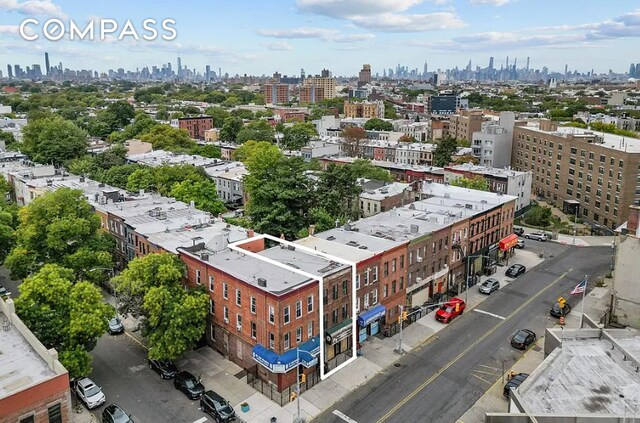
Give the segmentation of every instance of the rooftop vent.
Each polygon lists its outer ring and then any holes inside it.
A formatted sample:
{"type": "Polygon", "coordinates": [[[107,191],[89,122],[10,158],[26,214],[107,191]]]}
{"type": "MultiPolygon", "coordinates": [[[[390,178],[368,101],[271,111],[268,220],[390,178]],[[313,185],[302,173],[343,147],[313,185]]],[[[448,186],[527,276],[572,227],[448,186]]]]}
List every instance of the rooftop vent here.
{"type": "Polygon", "coordinates": [[[209,259],[209,255],[208,253],[205,253],[201,254],[201,260],[204,261],[208,261],[209,259]]]}
{"type": "Polygon", "coordinates": [[[332,241],[336,239],[334,236],[331,236],[327,237],[327,240],[332,241]]]}
{"type": "Polygon", "coordinates": [[[468,203],[466,205],[465,203],[465,208],[468,209],[473,209],[473,205],[468,203]]]}
{"type": "Polygon", "coordinates": [[[363,245],[357,248],[360,248],[358,249],[364,250],[368,249],[368,247],[363,245]]]}
{"type": "Polygon", "coordinates": [[[266,287],[267,285],[267,280],[263,278],[258,278],[258,286],[262,287],[266,287]]]}
{"type": "Polygon", "coordinates": [[[414,224],[412,224],[411,223],[410,228],[411,233],[417,233],[419,232],[419,228],[418,225],[414,224]]]}
{"type": "Polygon", "coordinates": [[[356,247],[360,244],[358,242],[354,241],[350,241],[346,243],[348,244],[347,245],[356,247]]]}

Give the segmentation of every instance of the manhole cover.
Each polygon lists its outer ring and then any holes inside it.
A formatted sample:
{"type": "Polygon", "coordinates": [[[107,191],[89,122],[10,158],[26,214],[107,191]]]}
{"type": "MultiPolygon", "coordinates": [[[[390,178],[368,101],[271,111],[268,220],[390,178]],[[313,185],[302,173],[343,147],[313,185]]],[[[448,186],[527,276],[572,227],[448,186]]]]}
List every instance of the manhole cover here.
{"type": "Polygon", "coordinates": [[[474,396],[480,397],[484,394],[482,392],[478,390],[474,390],[473,393],[474,396]]]}

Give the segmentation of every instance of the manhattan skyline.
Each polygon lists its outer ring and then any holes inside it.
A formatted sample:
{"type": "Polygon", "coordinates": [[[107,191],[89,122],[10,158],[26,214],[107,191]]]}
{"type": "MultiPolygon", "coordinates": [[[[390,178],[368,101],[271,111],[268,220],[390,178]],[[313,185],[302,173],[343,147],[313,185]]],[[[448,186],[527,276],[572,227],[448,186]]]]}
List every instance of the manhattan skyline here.
{"type": "Polygon", "coordinates": [[[371,63],[374,75],[398,63],[421,69],[426,59],[430,70],[464,67],[470,59],[474,66],[486,67],[489,56],[495,57],[494,67],[504,64],[507,56],[521,60],[531,57],[531,67],[561,72],[567,64],[570,70],[625,73],[630,63],[639,61],[634,55],[640,32],[640,10],[623,1],[603,2],[588,1],[572,4],[545,1],[509,0],[332,0],[288,0],[277,3],[250,1],[214,4],[197,1],[182,7],[169,1],[126,3],[120,0],[87,5],[64,0],[42,0],[36,1],[0,0],[0,70],[17,63],[25,66],[41,62],[45,51],[71,69],[92,69],[103,72],[111,68],[135,69],[154,64],[160,65],[180,55],[190,68],[202,72],[207,64],[230,74],[268,75],[276,71],[286,74],[298,74],[302,66],[312,75],[327,67],[336,75],[355,75],[362,63],[371,63]],[[43,22],[52,17],[84,26],[91,20],[111,18],[122,24],[129,18],[138,29],[145,18],[175,19],[178,35],[175,41],[96,40],[92,41],[25,41],[18,34],[18,27],[23,20],[32,17],[43,22]],[[579,5],[581,13],[571,13],[579,5]]]}

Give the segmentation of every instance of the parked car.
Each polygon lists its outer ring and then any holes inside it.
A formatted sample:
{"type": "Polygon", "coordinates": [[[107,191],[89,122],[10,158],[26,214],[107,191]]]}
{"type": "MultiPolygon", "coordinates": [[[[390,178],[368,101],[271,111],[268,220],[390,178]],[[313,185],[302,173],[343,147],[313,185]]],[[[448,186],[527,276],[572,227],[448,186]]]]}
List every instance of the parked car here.
{"type": "Polygon", "coordinates": [[[92,409],[98,407],[106,401],[106,398],[100,387],[95,384],[91,379],[87,378],[82,378],[77,381],[75,389],[76,394],[81,401],[85,404],[88,409],[92,409]]]}
{"type": "Polygon", "coordinates": [[[115,404],[110,404],[103,410],[102,415],[102,423],[134,423],[130,416],[121,408],[115,404]]]}
{"type": "Polygon", "coordinates": [[[11,295],[11,294],[1,283],[0,286],[0,298],[4,298],[12,296],[11,295]]]}
{"type": "Polygon", "coordinates": [[[530,375],[526,373],[519,373],[513,377],[505,384],[503,392],[504,397],[508,399],[510,398],[510,393],[512,388],[515,389],[519,387],[527,378],[530,375]]]}
{"type": "Polygon", "coordinates": [[[521,249],[525,247],[525,241],[522,239],[518,239],[517,244],[516,243],[515,248],[521,249]]]}
{"type": "Polygon", "coordinates": [[[513,232],[515,234],[518,236],[521,236],[525,233],[524,228],[514,227],[513,232]]]}
{"type": "Polygon", "coordinates": [[[569,303],[565,302],[563,306],[561,306],[559,302],[556,301],[553,305],[550,311],[550,315],[557,318],[568,315],[570,312],[572,308],[569,303]]]}
{"type": "Polygon", "coordinates": [[[217,423],[226,423],[235,421],[235,412],[233,408],[222,396],[211,390],[205,392],[200,400],[200,406],[204,412],[212,416],[217,423]]]}
{"type": "Polygon", "coordinates": [[[149,367],[154,371],[160,375],[164,379],[170,379],[175,377],[178,371],[174,363],[170,360],[157,360],[149,359],[149,367]]]}
{"type": "Polygon", "coordinates": [[[463,314],[465,307],[465,303],[461,298],[454,297],[446,303],[440,306],[440,308],[436,311],[435,318],[439,321],[443,323],[448,323],[452,320],[459,315],[463,314]]]}
{"type": "Polygon", "coordinates": [[[114,335],[119,334],[124,332],[124,327],[121,321],[118,317],[115,317],[109,320],[109,324],[108,331],[110,335],[114,335]]]}
{"type": "Polygon", "coordinates": [[[509,267],[505,273],[506,276],[512,278],[516,278],[526,272],[526,267],[520,264],[513,264],[513,265],[509,267]]]}
{"type": "Polygon", "coordinates": [[[484,294],[488,294],[489,295],[500,288],[500,282],[497,280],[493,278],[488,278],[488,279],[484,281],[480,286],[479,284],[479,292],[484,294]]]}
{"type": "Polygon", "coordinates": [[[547,237],[546,234],[537,232],[532,232],[534,233],[528,233],[524,235],[525,238],[530,239],[536,240],[542,242],[543,242],[547,241],[547,237]]]}
{"type": "Polygon", "coordinates": [[[194,375],[189,372],[185,371],[181,371],[176,374],[174,380],[174,387],[179,390],[183,392],[189,399],[195,400],[200,398],[203,394],[205,389],[201,382],[194,375]]]}
{"type": "Polygon", "coordinates": [[[525,350],[533,343],[536,341],[536,334],[532,331],[528,329],[520,329],[515,332],[511,338],[510,342],[513,347],[518,349],[525,350]]]}

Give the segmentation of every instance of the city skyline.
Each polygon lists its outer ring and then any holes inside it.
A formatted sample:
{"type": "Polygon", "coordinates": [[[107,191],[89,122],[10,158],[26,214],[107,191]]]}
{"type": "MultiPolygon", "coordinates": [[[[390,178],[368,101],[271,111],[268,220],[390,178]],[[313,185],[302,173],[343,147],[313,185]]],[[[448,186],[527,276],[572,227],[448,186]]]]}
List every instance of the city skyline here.
{"type": "Polygon", "coordinates": [[[203,5],[176,9],[175,4],[164,1],[155,2],[151,11],[148,4],[129,4],[119,1],[88,6],[64,0],[46,0],[34,1],[4,0],[0,2],[0,67],[6,75],[6,65],[39,63],[44,69],[43,54],[48,51],[54,65],[61,61],[70,69],[91,68],[100,72],[121,67],[129,70],[176,61],[178,55],[192,69],[202,73],[207,65],[231,74],[268,75],[276,71],[292,75],[298,74],[302,66],[312,75],[329,66],[335,75],[356,75],[362,63],[371,63],[373,75],[400,63],[422,70],[422,64],[427,60],[430,69],[464,68],[468,60],[482,68],[486,67],[490,56],[495,57],[494,68],[499,69],[507,57],[518,57],[521,63],[531,56],[531,68],[562,72],[565,66],[586,73],[593,69],[597,73],[628,72],[629,63],[639,61],[630,55],[640,34],[640,10],[621,2],[603,4],[595,2],[582,2],[581,14],[571,13],[571,5],[553,3],[501,0],[447,0],[355,1],[296,0],[279,7],[252,1],[241,4],[219,4],[210,14],[202,13],[203,5]],[[20,39],[17,28],[23,20],[32,16],[42,22],[54,16],[69,24],[71,19],[83,27],[91,20],[113,18],[122,25],[128,18],[140,29],[144,19],[175,19],[178,36],[174,41],[132,41],[131,37],[121,41],[109,37],[104,41],[50,41],[42,39],[30,42],[20,39]],[[246,13],[248,5],[253,13],[246,13]]]}

